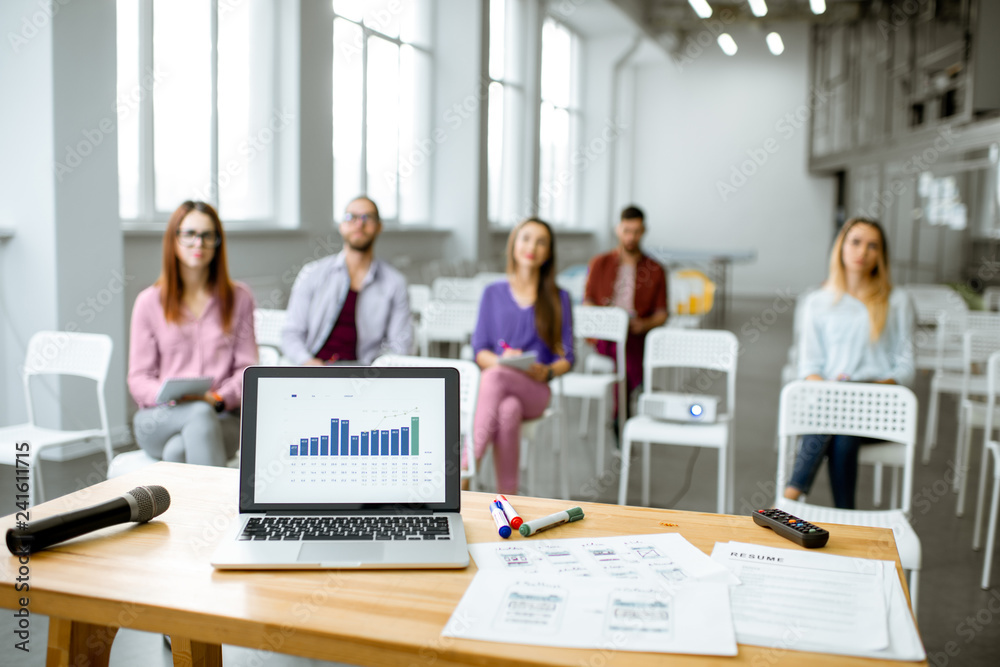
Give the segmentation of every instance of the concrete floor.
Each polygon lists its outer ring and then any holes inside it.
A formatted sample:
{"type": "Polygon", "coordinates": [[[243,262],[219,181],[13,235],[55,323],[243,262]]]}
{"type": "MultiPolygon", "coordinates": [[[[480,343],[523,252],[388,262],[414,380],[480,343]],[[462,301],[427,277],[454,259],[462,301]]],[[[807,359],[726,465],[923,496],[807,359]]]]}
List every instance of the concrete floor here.
{"type": "MultiPolygon", "coordinates": [[[[918,464],[914,484],[914,525],[923,546],[918,618],[930,665],[1000,665],[1000,568],[994,568],[994,586],[987,592],[979,588],[983,554],[972,550],[972,502],[963,518],[955,518],[955,497],[944,480],[952,478],[949,463],[954,454],[955,402],[947,398],[943,401],[939,443],[928,466],[918,464]]],[[[772,300],[739,299],[731,308],[725,327],[736,333],[741,345],[737,377],[735,493],[733,511],[740,514],[773,504],[776,455],[774,443],[781,368],[791,339],[792,311],[779,312],[772,300]]],[[[715,511],[717,456],[712,452],[678,447],[653,447],[651,505],[688,510],[715,511]],[[678,498],[689,472],[691,467],[689,488],[678,498]]],[[[618,488],[618,464],[610,438],[605,476],[597,476],[594,464],[594,410],[585,437],[578,434],[579,405],[568,405],[571,451],[571,495],[576,499],[616,503],[618,488]]],[[[125,630],[119,634],[112,651],[111,666],[167,667],[172,662],[160,635],[125,630]]],[[[94,472],[103,472],[103,458],[96,456],[65,463],[45,463],[45,487],[50,498],[93,483],[94,472]]],[[[47,621],[42,617],[33,618],[31,653],[26,655],[14,649],[12,615],[0,614],[0,666],[43,666],[47,621]]],[[[228,647],[224,651],[226,665],[275,667],[329,664],[228,647]]],[[[548,496],[557,495],[553,468],[541,448],[536,448],[538,489],[522,489],[522,493],[548,496]]],[[[862,469],[858,495],[860,508],[871,507],[872,471],[862,469]]],[[[634,457],[628,499],[632,504],[640,502],[639,457],[634,457]]],[[[810,498],[813,502],[828,503],[831,496],[822,472],[810,498]]],[[[922,406],[926,406],[929,378],[922,373],[915,387],[922,406]]],[[[13,489],[12,468],[0,465],[0,489],[13,489]]],[[[482,490],[490,490],[492,471],[486,466],[482,490]]],[[[972,470],[978,470],[978,443],[973,454],[972,470]]]]}

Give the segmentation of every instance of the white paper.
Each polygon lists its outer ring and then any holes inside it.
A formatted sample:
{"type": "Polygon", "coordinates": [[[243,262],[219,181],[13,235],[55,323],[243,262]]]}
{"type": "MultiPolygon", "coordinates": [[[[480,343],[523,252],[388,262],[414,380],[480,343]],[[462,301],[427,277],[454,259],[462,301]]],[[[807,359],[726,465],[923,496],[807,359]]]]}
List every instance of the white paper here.
{"type": "Polygon", "coordinates": [[[725,566],[716,562],[676,532],[662,534],[544,540],[535,538],[496,542],[469,544],[469,550],[479,570],[500,570],[528,574],[571,574],[581,576],[609,576],[634,579],[650,577],[670,583],[693,581],[714,581],[735,584],[740,582],[725,566]]]}
{"type": "Polygon", "coordinates": [[[443,631],[444,636],[500,642],[575,648],[599,648],[615,650],[684,653],[731,656],[738,654],[731,619],[728,584],[716,582],[672,585],[653,579],[624,579],[608,576],[588,577],[585,581],[575,574],[536,574],[507,569],[480,569],[443,631]]]}
{"type": "Polygon", "coordinates": [[[925,657],[892,562],[838,556],[812,551],[794,550],[731,542],[716,544],[712,556],[717,562],[726,564],[740,579],[742,584],[733,588],[731,600],[735,630],[740,643],[794,650],[919,661],[925,657]]]}

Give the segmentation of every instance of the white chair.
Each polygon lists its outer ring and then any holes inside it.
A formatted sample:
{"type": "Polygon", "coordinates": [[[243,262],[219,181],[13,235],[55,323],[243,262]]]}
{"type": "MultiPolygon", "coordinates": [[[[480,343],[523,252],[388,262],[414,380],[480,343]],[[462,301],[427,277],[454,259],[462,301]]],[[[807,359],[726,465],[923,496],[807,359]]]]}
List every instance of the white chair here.
{"type": "Polygon", "coordinates": [[[428,285],[416,284],[409,284],[407,289],[411,314],[419,318],[425,308],[431,299],[431,289],[428,285]]]}
{"type": "Polygon", "coordinates": [[[484,285],[474,278],[456,277],[438,277],[433,280],[431,284],[432,299],[436,301],[449,302],[465,302],[477,304],[480,299],[484,285]]]}
{"type": "Polygon", "coordinates": [[[450,367],[459,370],[460,403],[460,430],[462,441],[462,447],[466,454],[467,467],[461,471],[461,478],[470,480],[470,488],[475,491],[477,479],[476,461],[474,453],[473,431],[478,394],[480,374],[479,366],[472,361],[391,354],[377,357],[371,365],[379,367],[450,367]]]}
{"type": "Polygon", "coordinates": [[[983,295],[983,310],[993,312],[1000,310],[1000,287],[994,286],[985,288],[983,295]]]}
{"type": "MultiPolygon", "coordinates": [[[[936,445],[939,408],[941,394],[954,394],[966,399],[969,395],[984,396],[986,388],[984,376],[973,377],[966,386],[966,364],[963,354],[963,338],[966,331],[1000,331],[1000,313],[972,312],[963,316],[949,315],[939,315],[938,348],[938,362],[931,380],[929,395],[928,412],[922,460],[925,464],[930,461],[931,451],[936,445]],[[955,355],[949,349],[957,349],[958,363],[948,365],[945,360],[955,355]]],[[[972,362],[985,362],[988,355],[978,358],[973,358],[972,362]]]]}
{"type": "Polygon", "coordinates": [[[731,422],[735,412],[735,398],[738,343],[736,336],[730,332],[718,330],[685,330],[660,327],[648,332],[644,349],[644,393],[654,391],[653,375],[656,370],[664,368],[687,369],[703,369],[706,374],[726,374],[725,412],[718,413],[716,422],[711,424],[670,422],[662,421],[643,415],[630,418],[625,424],[622,437],[621,457],[622,463],[618,503],[624,505],[626,501],[632,442],[643,442],[642,504],[649,505],[650,443],[690,446],[717,449],[719,453],[718,467],[717,512],[724,514],[732,501],[732,477],[734,470],[734,452],[731,422]]]}
{"type": "Polygon", "coordinates": [[[18,460],[30,466],[29,504],[34,505],[37,498],[44,501],[41,469],[42,451],[53,446],[98,439],[103,440],[105,454],[109,465],[113,458],[104,389],[113,347],[112,339],[104,334],[41,331],[33,335],[29,341],[22,375],[28,418],[27,423],[0,428],[0,440],[5,446],[0,449],[0,463],[15,466],[15,474],[19,468],[18,460]],[[35,407],[31,391],[31,378],[35,376],[55,376],[59,375],[76,376],[95,381],[98,411],[99,427],[73,430],[45,428],[37,424],[35,407]],[[19,459],[13,443],[29,442],[28,455],[19,459]]]}
{"type": "MultiPolygon", "coordinates": [[[[282,330],[285,324],[286,310],[255,308],[254,313],[254,325],[256,340],[260,352],[265,347],[271,348],[278,354],[278,361],[274,364],[265,364],[262,360],[260,365],[277,365],[282,363],[282,330]]],[[[270,361],[274,356],[265,353],[261,356],[266,356],[270,361]]]]}
{"type": "MultiPolygon", "coordinates": [[[[973,373],[974,370],[986,366],[994,352],[1000,351],[1000,328],[993,330],[972,330],[965,333],[963,343],[963,353],[964,367],[962,389],[959,402],[958,425],[956,438],[955,473],[953,488],[958,494],[956,509],[956,517],[964,514],[965,497],[969,467],[969,456],[971,448],[971,437],[973,429],[985,428],[987,424],[986,401],[974,400],[973,396],[988,396],[989,376],[985,372],[973,373]]],[[[984,459],[980,465],[986,464],[984,459]]]]}
{"type": "Polygon", "coordinates": [[[521,444],[519,462],[520,473],[527,476],[528,489],[532,495],[540,495],[537,490],[537,465],[528,465],[531,461],[531,442],[541,440],[540,435],[546,427],[551,431],[551,440],[561,496],[564,500],[569,498],[569,478],[567,442],[565,436],[564,411],[562,404],[563,377],[559,377],[550,382],[551,394],[550,404],[541,416],[535,419],[522,421],[521,430],[521,444]]]}
{"type": "Polygon", "coordinates": [[[973,541],[973,549],[977,550],[981,547],[982,530],[982,516],[984,507],[987,472],[991,461],[993,466],[993,481],[990,513],[987,523],[987,539],[981,585],[983,589],[988,589],[994,548],[998,509],[1000,502],[1000,445],[994,438],[994,429],[1000,426],[1000,407],[997,402],[1000,391],[1000,350],[990,354],[987,367],[987,396],[984,408],[984,435],[976,507],[973,541]]]}
{"type": "MultiPolygon", "coordinates": [[[[616,361],[617,372],[613,366],[610,372],[596,373],[570,372],[562,376],[562,396],[580,398],[587,403],[591,398],[598,401],[596,469],[598,477],[604,474],[605,445],[607,426],[607,418],[610,408],[607,398],[609,391],[618,385],[618,403],[621,414],[625,414],[627,403],[625,344],[628,335],[629,315],[625,310],[615,307],[585,306],[574,306],[573,311],[573,333],[576,338],[602,340],[616,343],[617,348],[616,361]]],[[[581,416],[587,413],[581,409],[581,416]]],[[[581,419],[581,428],[584,423],[581,419]]]]}
{"type": "Polygon", "coordinates": [[[904,386],[876,384],[799,380],[786,385],[781,392],[779,406],[779,435],[782,441],[779,450],[776,480],[776,506],[796,516],[815,523],[833,523],[890,528],[893,532],[902,567],[910,571],[910,588],[912,608],[917,609],[918,580],[921,563],[921,547],[919,539],[909,522],[911,507],[917,424],[917,400],[913,392],[904,386]],[[905,463],[903,469],[902,508],[897,510],[868,511],[838,509],[812,505],[803,500],[790,500],[782,497],[795,461],[796,443],[800,436],[808,434],[848,435],[874,438],[900,444],[905,447],[905,463]]]}
{"type": "Polygon", "coordinates": [[[423,310],[419,338],[420,352],[422,356],[430,356],[430,345],[435,342],[446,343],[455,343],[460,346],[469,341],[476,324],[478,313],[478,302],[431,300],[423,310]]]}
{"type": "MultiPolygon", "coordinates": [[[[960,340],[956,340],[954,336],[946,336],[947,341],[938,339],[945,330],[941,323],[941,317],[946,316],[953,322],[963,321],[968,311],[968,307],[964,299],[953,289],[946,285],[927,284],[906,285],[903,288],[911,297],[915,310],[917,329],[914,340],[916,351],[915,366],[921,370],[935,370],[942,367],[948,370],[960,370],[957,365],[960,361],[960,340]]],[[[962,332],[962,327],[958,327],[958,334],[962,332]]]]}

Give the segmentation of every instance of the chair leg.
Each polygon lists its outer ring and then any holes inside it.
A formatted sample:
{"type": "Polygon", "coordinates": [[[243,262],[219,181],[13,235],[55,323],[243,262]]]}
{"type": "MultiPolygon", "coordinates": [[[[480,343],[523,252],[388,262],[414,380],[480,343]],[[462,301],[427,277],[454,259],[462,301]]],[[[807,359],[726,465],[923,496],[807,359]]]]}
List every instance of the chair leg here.
{"type": "Polygon", "coordinates": [[[626,505],[627,488],[629,479],[631,455],[631,441],[626,435],[621,444],[621,464],[618,499],[618,505],[626,505]]]}
{"type": "Polygon", "coordinates": [[[996,525],[998,516],[998,504],[1000,504],[1000,461],[994,461],[995,466],[994,471],[994,479],[988,529],[986,548],[984,554],[984,565],[982,577],[981,586],[984,590],[988,590],[992,564],[993,551],[995,544],[996,525]]]}
{"type": "Polygon", "coordinates": [[[880,507],[882,500],[883,465],[879,462],[874,464],[873,504],[876,507],[880,507]]]}
{"type": "Polygon", "coordinates": [[[598,418],[596,462],[596,473],[599,478],[603,476],[605,467],[604,456],[605,458],[605,448],[607,425],[607,410],[606,399],[598,399],[598,418]]]}
{"type": "Polygon", "coordinates": [[[31,462],[32,468],[31,473],[34,477],[34,482],[31,489],[31,497],[28,499],[33,507],[36,503],[41,503],[45,501],[45,496],[43,482],[43,477],[41,467],[41,456],[36,453],[31,462]]]}
{"type": "MultiPolygon", "coordinates": [[[[962,411],[965,415],[965,419],[960,419],[960,432],[956,444],[956,460],[958,469],[954,483],[957,487],[958,496],[956,507],[956,517],[963,517],[964,511],[970,456],[972,427],[972,408],[962,411]]],[[[981,466],[986,462],[982,461],[981,466]]]]}
{"type": "Polygon", "coordinates": [[[564,418],[564,414],[561,407],[552,426],[554,432],[553,440],[558,448],[558,473],[560,477],[560,487],[562,500],[569,500],[569,473],[567,444],[564,437],[565,430],[564,418]]]}
{"type": "Polygon", "coordinates": [[[952,492],[958,493],[962,484],[962,478],[966,471],[964,468],[964,447],[966,443],[966,434],[967,426],[971,421],[971,406],[963,406],[960,401],[958,412],[958,421],[955,442],[955,462],[956,472],[952,484],[952,492]]]}
{"type": "Polygon", "coordinates": [[[899,508],[900,504],[901,492],[900,488],[902,468],[898,467],[891,467],[892,487],[890,501],[890,509],[894,510],[899,508]]]}
{"type": "Polygon", "coordinates": [[[590,398],[585,397],[581,399],[580,421],[579,428],[579,433],[582,437],[586,434],[589,418],[590,398]]]}
{"type": "Polygon", "coordinates": [[[717,513],[722,514],[726,513],[727,464],[726,464],[728,453],[721,449],[718,452],[719,456],[717,478],[717,483],[718,487],[717,494],[717,513]]]}
{"type": "Polygon", "coordinates": [[[909,587],[911,607],[914,617],[916,617],[918,609],[919,570],[910,570],[909,587]]]}
{"type": "MultiPolygon", "coordinates": [[[[984,437],[977,495],[973,542],[973,549],[977,550],[981,547],[982,527],[982,521],[985,498],[985,493],[987,478],[987,469],[991,463],[996,467],[1000,462],[994,461],[987,446],[987,441],[988,433],[984,437]]],[[[994,504],[996,501],[996,494],[994,491],[994,504]]],[[[994,476],[998,471],[994,470],[994,476]]]]}
{"type": "Polygon", "coordinates": [[[644,442],[642,454],[642,505],[648,507],[650,504],[650,474],[651,452],[651,446],[649,442],[644,442]]]}
{"type": "Polygon", "coordinates": [[[935,380],[932,378],[928,411],[923,452],[922,457],[922,463],[926,465],[930,462],[931,452],[935,445],[936,438],[937,418],[940,397],[935,380]]]}

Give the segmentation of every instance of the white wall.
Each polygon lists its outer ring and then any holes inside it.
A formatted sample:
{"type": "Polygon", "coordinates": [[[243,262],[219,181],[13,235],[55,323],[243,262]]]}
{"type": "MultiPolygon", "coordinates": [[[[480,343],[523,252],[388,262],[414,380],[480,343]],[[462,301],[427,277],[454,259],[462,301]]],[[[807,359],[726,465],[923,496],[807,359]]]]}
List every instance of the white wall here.
{"type": "MultiPolygon", "coordinates": [[[[123,267],[121,235],[117,214],[117,143],[115,131],[115,10],[112,2],[59,4],[19,1],[3,3],[0,18],[5,43],[0,62],[6,96],[0,116],[6,142],[0,154],[0,178],[3,215],[15,229],[15,237],[4,245],[0,259],[5,326],[2,371],[6,389],[7,423],[26,419],[18,378],[28,338],[39,329],[53,329],[108,333],[116,342],[106,391],[111,426],[124,423],[124,385],[114,380],[124,375],[124,348],[119,344],[124,330],[123,267]]],[[[40,389],[39,398],[63,398],[61,411],[40,415],[45,424],[81,428],[97,426],[96,420],[85,417],[97,403],[79,398],[81,384],[65,382],[40,389]]],[[[45,400],[44,405],[57,405],[59,401],[45,400]]]]}
{"type": "Polygon", "coordinates": [[[808,28],[803,24],[779,26],[786,50],[779,58],[768,53],[762,32],[750,27],[728,26],[740,49],[735,57],[726,57],[715,44],[713,34],[706,48],[686,51],[694,57],[680,66],[670,62],[640,66],[636,71],[633,131],[632,200],[647,211],[647,244],[679,248],[731,250],[756,249],[756,262],[734,267],[733,292],[744,295],[773,295],[776,290],[799,291],[822,280],[833,227],[835,187],[832,179],[812,177],[807,172],[808,124],[799,120],[808,116],[808,28]]]}

